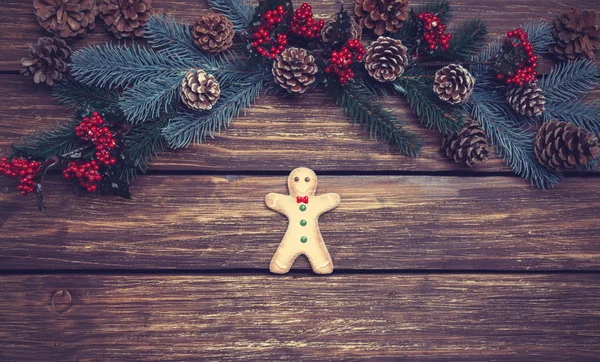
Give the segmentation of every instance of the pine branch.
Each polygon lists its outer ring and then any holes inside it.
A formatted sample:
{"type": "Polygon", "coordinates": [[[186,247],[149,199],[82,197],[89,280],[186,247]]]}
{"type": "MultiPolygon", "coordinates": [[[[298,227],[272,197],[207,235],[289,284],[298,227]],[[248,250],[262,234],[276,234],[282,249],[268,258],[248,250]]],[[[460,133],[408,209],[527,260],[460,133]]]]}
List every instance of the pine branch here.
{"type": "Polygon", "coordinates": [[[125,90],[119,104],[126,118],[129,123],[142,123],[151,118],[158,118],[164,113],[168,113],[173,111],[177,103],[179,94],[179,87],[183,76],[178,75],[173,77],[152,79],[146,82],[139,84],[132,88],[125,90]]]}
{"type": "Polygon", "coordinates": [[[53,94],[56,101],[61,104],[71,109],[91,107],[97,110],[102,110],[107,108],[116,106],[118,103],[120,95],[118,91],[104,89],[92,86],[87,86],[69,79],[55,85],[53,88],[53,94]]]}
{"type": "Polygon", "coordinates": [[[162,117],[150,119],[143,123],[137,125],[130,130],[123,138],[123,143],[127,151],[127,155],[132,164],[127,170],[126,179],[130,182],[134,180],[137,176],[137,171],[145,172],[149,164],[153,162],[161,152],[165,151],[166,147],[165,141],[162,132],[163,128],[167,126],[170,120],[168,115],[163,115],[162,117]]]}
{"type": "Polygon", "coordinates": [[[420,153],[422,145],[417,136],[404,129],[405,125],[400,121],[390,112],[384,109],[382,104],[373,100],[373,98],[365,96],[367,92],[364,88],[355,84],[342,87],[340,94],[335,99],[337,104],[341,108],[352,123],[357,123],[368,132],[371,138],[378,139],[398,148],[402,154],[412,157],[417,157],[420,153]]]}
{"type": "Polygon", "coordinates": [[[453,11],[450,4],[449,0],[432,0],[416,6],[413,8],[416,15],[422,12],[432,12],[438,15],[439,18],[442,23],[449,23],[453,16],[453,11]]]}
{"type": "Polygon", "coordinates": [[[21,144],[12,146],[14,156],[29,157],[36,160],[46,160],[52,157],[63,155],[78,150],[79,153],[86,145],[78,138],[75,135],[74,127],[79,125],[80,121],[74,119],[66,122],[59,123],[47,130],[30,134],[22,139],[21,144]]]}
{"type": "Polygon", "coordinates": [[[432,12],[438,15],[442,23],[447,23],[451,20],[453,13],[449,0],[433,0],[416,6],[412,9],[402,28],[391,35],[393,38],[401,40],[404,46],[408,48],[409,52],[416,45],[419,26],[419,21],[416,16],[421,12],[432,12]]]}
{"type": "Polygon", "coordinates": [[[202,112],[196,112],[189,110],[182,110],[172,119],[168,126],[163,129],[163,135],[171,148],[181,148],[189,146],[192,143],[201,143],[209,136],[213,138],[215,134],[228,127],[233,117],[237,117],[244,109],[249,107],[258,98],[262,85],[262,80],[263,76],[262,71],[255,71],[254,74],[248,76],[245,83],[225,84],[221,90],[221,96],[216,104],[210,111],[202,112]]]}
{"type": "Polygon", "coordinates": [[[589,131],[593,132],[600,138],[600,102],[598,99],[588,102],[579,100],[575,100],[563,102],[554,99],[546,101],[543,117],[545,121],[549,121],[555,119],[572,123],[579,127],[582,127],[589,131]]]}
{"type": "Polygon", "coordinates": [[[477,55],[484,48],[487,43],[488,27],[481,19],[471,19],[460,24],[452,33],[452,37],[447,51],[441,51],[436,53],[435,56],[437,58],[466,61],[477,55]]]}
{"type": "Polygon", "coordinates": [[[75,80],[85,85],[110,88],[125,87],[129,85],[136,85],[151,79],[168,78],[179,75],[183,76],[187,70],[197,68],[205,68],[201,58],[196,62],[191,59],[179,57],[157,52],[151,48],[141,46],[134,43],[129,46],[108,44],[100,46],[93,45],[75,52],[72,56],[71,61],[72,74],[75,80]]]}
{"type": "Polygon", "coordinates": [[[185,63],[202,64],[203,66],[216,64],[216,57],[203,51],[195,44],[191,33],[189,24],[185,23],[178,23],[174,17],[157,15],[159,14],[153,14],[145,26],[144,37],[152,47],[159,53],[171,58],[180,59],[184,59],[185,63]]]}
{"type": "Polygon", "coordinates": [[[577,61],[562,62],[554,66],[548,75],[544,76],[538,83],[539,86],[543,91],[547,101],[552,102],[567,102],[565,101],[580,99],[596,88],[600,83],[600,73],[594,61],[590,60],[575,60],[577,61]]]}
{"type": "Polygon", "coordinates": [[[453,106],[440,100],[433,91],[433,74],[428,73],[424,69],[415,67],[404,73],[393,85],[398,92],[405,94],[409,102],[410,106],[416,113],[420,121],[428,128],[434,129],[442,133],[451,133],[457,131],[461,127],[465,117],[464,112],[461,107],[453,106]]]}
{"type": "Polygon", "coordinates": [[[211,10],[223,13],[233,24],[235,32],[240,32],[248,28],[252,19],[254,12],[254,8],[251,3],[251,1],[245,0],[208,0],[208,5],[211,10]]]}
{"type": "Polygon", "coordinates": [[[472,118],[479,122],[499,154],[512,169],[515,173],[528,180],[539,188],[552,188],[560,181],[560,174],[554,171],[545,168],[535,160],[533,150],[534,134],[521,126],[510,118],[509,111],[500,92],[494,93],[495,102],[489,102],[489,91],[479,86],[473,94],[467,104],[467,108],[470,112],[472,118]]]}

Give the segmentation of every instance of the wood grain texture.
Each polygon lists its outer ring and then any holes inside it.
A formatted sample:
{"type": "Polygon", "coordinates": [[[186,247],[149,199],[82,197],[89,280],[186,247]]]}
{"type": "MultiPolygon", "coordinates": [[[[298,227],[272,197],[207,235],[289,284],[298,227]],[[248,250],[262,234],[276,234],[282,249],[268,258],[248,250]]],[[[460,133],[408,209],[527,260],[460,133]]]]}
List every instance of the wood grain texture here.
{"type": "MultiPolygon", "coordinates": [[[[600,250],[598,246],[600,196],[597,177],[566,179],[556,191],[540,191],[526,186],[521,179],[505,177],[431,177],[427,176],[395,177],[377,176],[345,177],[319,177],[318,194],[333,192],[339,193],[343,201],[337,209],[321,217],[320,227],[336,268],[368,270],[388,269],[553,270],[600,270],[600,250]]],[[[153,269],[168,268],[191,269],[217,269],[250,268],[265,270],[287,227],[287,219],[264,206],[264,196],[270,192],[286,193],[286,176],[267,177],[213,176],[154,176],[140,178],[133,189],[134,200],[104,197],[95,198],[72,195],[71,186],[58,177],[44,185],[49,216],[45,216],[36,210],[33,197],[25,200],[15,192],[0,194],[0,221],[2,240],[0,244],[0,264],[3,269],[45,269],[114,268],[153,269]]],[[[305,269],[308,263],[302,257],[294,267],[305,269]]],[[[5,179],[0,179],[0,188],[8,184],[5,179]]]]}
{"type": "Polygon", "coordinates": [[[354,360],[359,359],[462,360],[595,360],[600,352],[600,278],[596,275],[404,275],[342,275],[323,278],[303,275],[273,276],[271,275],[230,275],[168,276],[131,275],[127,276],[73,275],[35,276],[6,276],[0,286],[0,359],[7,360],[61,360],[264,360],[286,358],[297,360],[354,360]],[[51,297],[62,289],[73,296],[73,305],[59,306],[60,314],[52,311],[51,297]]]}

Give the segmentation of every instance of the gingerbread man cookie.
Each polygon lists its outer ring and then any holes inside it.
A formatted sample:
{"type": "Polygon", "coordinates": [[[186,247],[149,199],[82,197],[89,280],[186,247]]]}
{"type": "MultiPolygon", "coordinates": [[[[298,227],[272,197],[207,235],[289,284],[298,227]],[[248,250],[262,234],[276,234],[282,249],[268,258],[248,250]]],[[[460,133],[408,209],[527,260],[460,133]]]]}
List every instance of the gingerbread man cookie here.
{"type": "Polygon", "coordinates": [[[289,222],[287,230],[281,242],[270,263],[270,271],[279,274],[284,274],[289,271],[297,257],[302,254],[306,255],[314,272],[318,274],[330,274],[333,270],[333,263],[322,237],[318,225],[318,219],[320,215],[337,207],[340,203],[340,195],[333,193],[315,196],[317,185],[317,178],[315,173],[310,169],[302,167],[292,171],[288,178],[289,195],[270,193],[265,197],[265,202],[268,207],[286,216],[289,222]]]}

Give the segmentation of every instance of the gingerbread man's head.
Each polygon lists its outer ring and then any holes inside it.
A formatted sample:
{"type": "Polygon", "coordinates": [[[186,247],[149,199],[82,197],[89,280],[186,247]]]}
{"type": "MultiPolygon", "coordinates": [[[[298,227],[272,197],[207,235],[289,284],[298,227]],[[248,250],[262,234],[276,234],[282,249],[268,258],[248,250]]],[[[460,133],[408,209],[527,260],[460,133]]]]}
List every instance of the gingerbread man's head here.
{"type": "Polygon", "coordinates": [[[309,169],[304,167],[300,167],[293,170],[290,174],[288,178],[288,186],[290,195],[295,196],[312,196],[315,194],[317,186],[317,179],[316,175],[313,171],[309,169]]]}

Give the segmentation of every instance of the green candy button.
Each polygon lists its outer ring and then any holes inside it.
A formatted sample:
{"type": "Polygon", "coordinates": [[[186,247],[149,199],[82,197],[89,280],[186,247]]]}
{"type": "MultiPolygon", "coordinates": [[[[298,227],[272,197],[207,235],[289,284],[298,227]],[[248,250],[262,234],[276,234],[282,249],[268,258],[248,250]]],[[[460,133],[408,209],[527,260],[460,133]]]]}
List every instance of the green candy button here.
{"type": "Polygon", "coordinates": [[[308,237],[302,236],[300,240],[302,243],[306,243],[308,239],[306,238],[308,237]]]}
{"type": "Polygon", "coordinates": [[[301,210],[299,211],[305,211],[306,209],[306,205],[300,205],[299,209],[301,210]]]}
{"type": "Polygon", "coordinates": [[[301,220],[300,223],[301,226],[306,226],[307,225],[307,221],[305,220],[301,220]]]}

